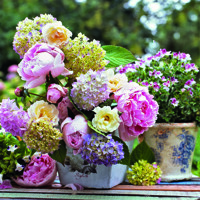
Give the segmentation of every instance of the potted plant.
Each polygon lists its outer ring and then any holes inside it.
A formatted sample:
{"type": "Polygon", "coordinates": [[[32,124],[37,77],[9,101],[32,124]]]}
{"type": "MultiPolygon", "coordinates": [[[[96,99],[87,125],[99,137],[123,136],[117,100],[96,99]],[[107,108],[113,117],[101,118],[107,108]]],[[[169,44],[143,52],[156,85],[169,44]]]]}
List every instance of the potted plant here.
{"type": "Polygon", "coordinates": [[[124,180],[127,168],[131,162],[131,153],[133,141],[126,143],[127,135],[123,131],[129,132],[128,140],[132,140],[150,127],[154,125],[158,112],[158,105],[149,92],[147,87],[141,86],[137,83],[129,83],[126,75],[118,73],[115,74],[113,68],[120,65],[125,65],[136,60],[132,54],[127,50],[121,47],[115,46],[101,46],[100,42],[95,40],[91,41],[84,35],[80,32],[73,40],[71,31],[65,27],[51,15],[44,14],[31,20],[27,18],[18,24],[13,43],[14,49],[22,59],[18,66],[18,73],[22,80],[25,81],[23,87],[17,87],[14,94],[22,100],[16,102],[5,99],[1,102],[0,111],[8,113],[12,116],[19,120],[13,120],[4,115],[0,115],[0,122],[2,126],[15,136],[19,136],[26,143],[27,147],[43,154],[48,153],[58,164],[58,168],[61,184],[65,185],[69,183],[80,184],[85,187],[108,188],[120,183],[124,180]],[[37,88],[39,86],[42,92],[33,94],[32,90],[37,88]],[[16,107],[18,102],[21,106],[20,108],[16,107]],[[23,111],[23,115],[19,114],[23,111]]]}
{"type": "Polygon", "coordinates": [[[122,65],[116,70],[121,73],[126,73],[130,81],[136,81],[141,85],[147,86],[150,92],[159,105],[159,113],[157,117],[156,124],[144,133],[145,142],[151,147],[155,155],[157,163],[160,165],[163,172],[161,179],[167,181],[187,179],[191,178],[191,165],[197,131],[197,126],[200,125],[200,85],[197,76],[199,69],[194,63],[191,63],[191,58],[189,54],[172,52],[161,49],[157,54],[135,62],[124,67],[122,65]]]}

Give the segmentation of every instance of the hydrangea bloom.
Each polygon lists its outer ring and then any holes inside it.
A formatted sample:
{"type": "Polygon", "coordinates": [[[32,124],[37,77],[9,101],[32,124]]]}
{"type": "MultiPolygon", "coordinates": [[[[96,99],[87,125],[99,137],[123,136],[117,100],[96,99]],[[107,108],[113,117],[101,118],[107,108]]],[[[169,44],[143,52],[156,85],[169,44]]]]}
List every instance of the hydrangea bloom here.
{"type": "Polygon", "coordinates": [[[24,133],[23,139],[29,148],[34,149],[37,151],[44,153],[51,153],[58,149],[59,145],[59,142],[62,138],[62,133],[57,129],[53,127],[53,124],[48,121],[42,119],[36,122],[32,122],[29,126],[28,129],[25,134],[24,133]]]}
{"type": "Polygon", "coordinates": [[[131,140],[135,137],[147,130],[149,126],[150,127],[153,126],[157,118],[158,110],[158,106],[157,102],[153,100],[153,95],[150,95],[147,88],[145,87],[140,86],[136,83],[131,82],[133,83],[128,83],[125,87],[118,91],[114,94],[114,98],[117,102],[117,107],[120,112],[122,112],[122,115],[120,117],[122,121],[119,128],[120,137],[125,141],[127,141],[131,140]]]}
{"type": "Polygon", "coordinates": [[[141,185],[145,186],[154,185],[157,183],[160,183],[161,179],[160,177],[162,173],[162,172],[159,166],[154,162],[153,164],[147,163],[147,161],[145,160],[139,160],[139,161],[135,163],[135,164],[131,166],[131,169],[127,171],[127,178],[130,183],[134,185],[141,185]]]}
{"type": "Polygon", "coordinates": [[[72,96],[74,102],[78,107],[78,108],[86,110],[90,110],[97,106],[101,103],[109,98],[110,90],[108,90],[108,80],[105,71],[101,70],[97,71],[89,70],[86,74],[82,74],[78,77],[77,78],[77,82],[72,83],[71,98],[72,96]]]}
{"type": "Polygon", "coordinates": [[[45,43],[37,43],[28,50],[23,59],[19,64],[18,72],[21,77],[22,80],[26,81],[25,85],[23,86],[26,88],[33,88],[38,86],[46,82],[46,77],[51,71],[52,77],[56,77],[60,75],[64,75],[64,76],[72,74],[72,72],[71,72],[66,69],[65,70],[64,60],[65,58],[63,52],[58,48],[54,46],[49,45],[45,43]]]}
{"type": "Polygon", "coordinates": [[[103,164],[106,166],[110,166],[114,164],[117,164],[118,161],[124,158],[123,145],[117,141],[115,141],[112,139],[112,135],[107,135],[106,137],[102,135],[98,135],[95,133],[91,134],[87,134],[84,139],[83,146],[81,152],[82,158],[88,162],[88,163],[92,163],[96,165],[100,165],[103,164]]]}
{"type": "Polygon", "coordinates": [[[10,132],[11,133],[15,136],[23,136],[23,135],[25,132],[28,124],[29,118],[28,114],[24,111],[22,107],[18,108],[14,100],[7,99],[3,99],[1,104],[0,105],[0,122],[1,126],[5,129],[6,132],[10,132]]]}
{"type": "Polygon", "coordinates": [[[20,56],[20,58],[23,58],[24,55],[28,50],[30,48],[37,43],[41,43],[44,42],[44,39],[42,35],[42,28],[45,24],[55,22],[56,20],[52,15],[42,14],[41,13],[40,17],[35,17],[34,20],[31,20],[27,18],[24,20],[19,22],[17,27],[17,31],[15,34],[13,43],[13,47],[17,54],[18,53],[20,56]]]}
{"type": "Polygon", "coordinates": [[[83,74],[87,73],[88,70],[91,69],[96,71],[104,68],[104,66],[109,63],[104,58],[106,53],[102,48],[99,42],[99,41],[94,40],[90,42],[88,42],[89,39],[84,35],[81,33],[79,33],[78,36],[73,39],[69,39],[69,41],[62,49],[64,53],[67,60],[66,64],[65,65],[66,68],[73,71],[73,73],[70,77],[74,78],[78,76],[82,73],[83,74]]]}

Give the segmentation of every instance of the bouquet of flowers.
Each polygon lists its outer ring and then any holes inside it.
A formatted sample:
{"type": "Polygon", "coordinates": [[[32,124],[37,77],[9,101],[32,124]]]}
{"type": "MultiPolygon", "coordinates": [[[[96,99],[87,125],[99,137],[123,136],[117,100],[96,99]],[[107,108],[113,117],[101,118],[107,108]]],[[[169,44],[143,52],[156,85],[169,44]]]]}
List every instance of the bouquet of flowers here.
{"type": "Polygon", "coordinates": [[[122,74],[126,74],[130,80],[135,81],[140,85],[148,87],[150,94],[154,95],[154,98],[157,102],[159,106],[159,112],[158,116],[157,123],[170,122],[170,123],[177,122],[175,123],[186,122],[195,122],[200,125],[200,83],[198,77],[199,67],[192,63],[191,62],[191,58],[189,54],[177,52],[170,52],[165,49],[161,49],[157,54],[149,57],[145,59],[141,59],[125,66],[118,67],[116,71],[122,74]]]}
{"type": "Polygon", "coordinates": [[[136,61],[133,55],[127,50],[121,47],[115,46],[101,46],[99,41],[94,40],[90,41],[86,36],[80,33],[73,40],[71,31],[65,27],[51,15],[44,14],[31,20],[27,18],[18,24],[13,43],[14,50],[20,55],[21,60],[17,72],[25,84],[16,88],[15,93],[18,98],[21,98],[21,102],[8,99],[3,99],[0,106],[0,125],[8,132],[24,141],[27,147],[43,154],[47,153],[55,160],[63,164],[66,162],[66,146],[72,149],[74,155],[79,154],[85,162],[96,165],[101,165],[110,166],[118,163],[130,165],[131,161],[131,156],[125,141],[130,141],[148,129],[148,127],[153,126],[157,118],[158,110],[158,104],[148,90],[147,86],[142,86],[135,82],[128,82],[128,78],[125,74],[115,73],[115,67],[128,64],[136,61]],[[32,90],[38,87],[43,88],[39,93],[33,93],[32,90]],[[118,129],[119,134],[116,133],[118,129]]]}

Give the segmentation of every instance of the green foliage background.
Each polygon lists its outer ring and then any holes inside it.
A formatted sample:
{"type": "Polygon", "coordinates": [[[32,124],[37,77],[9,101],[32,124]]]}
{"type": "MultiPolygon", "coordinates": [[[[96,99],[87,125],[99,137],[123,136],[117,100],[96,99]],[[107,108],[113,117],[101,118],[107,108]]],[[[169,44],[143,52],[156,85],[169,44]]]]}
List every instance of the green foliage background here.
{"type": "Polygon", "coordinates": [[[168,13],[165,18],[165,23],[157,24],[157,32],[153,33],[140,21],[141,17],[149,19],[149,18],[154,17],[158,22],[161,20],[159,15],[155,13],[153,14],[146,9],[148,3],[145,1],[139,1],[137,5],[133,8],[131,7],[125,8],[128,0],[90,0],[80,3],[74,0],[0,0],[0,7],[0,71],[7,73],[8,66],[12,64],[18,64],[20,61],[19,57],[12,48],[13,37],[15,33],[17,24],[20,20],[23,20],[27,17],[32,18],[43,13],[51,14],[60,21],[73,32],[73,38],[80,32],[84,33],[87,37],[101,41],[102,45],[118,45],[127,48],[136,56],[141,56],[147,53],[154,53],[161,48],[165,48],[168,50],[185,52],[191,54],[193,60],[196,64],[200,64],[200,31],[199,33],[200,4],[198,0],[192,0],[188,3],[183,5],[181,9],[174,9],[175,4],[172,0],[168,4],[164,1],[158,1],[162,7],[164,12],[168,13]],[[159,43],[159,45],[156,50],[148,46],[153,40],[159,43]]]}

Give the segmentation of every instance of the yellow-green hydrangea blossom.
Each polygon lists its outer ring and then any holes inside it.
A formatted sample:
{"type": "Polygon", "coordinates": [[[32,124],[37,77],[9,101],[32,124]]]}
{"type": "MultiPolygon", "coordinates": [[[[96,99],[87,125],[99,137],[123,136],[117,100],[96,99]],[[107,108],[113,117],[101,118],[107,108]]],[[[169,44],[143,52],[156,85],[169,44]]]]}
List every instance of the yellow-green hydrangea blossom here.
{"type": "Polygon", "coordinates": [[[28,147],[29,148],[34,149],[39,152],[44,153],[51,153],[58,149],[59,145],[59,142],[62,138],[62,134],[58,129],[54,128],[52,123],[43,119],[40,120],[34,123],[34,121],[30,123],[28,130],[24,135],[23,138],[28,147]]]}
{"type": "Polygon", "coordinates": [[[73,74],[69,77],[73,78],[77,77],[81,74],[84,74],[91,69],[94,71],[97,71],[103,68],[104,68],[104,66],[108,64],[108,61],[104,59],[106,52],[101,46],[99,42],[99,41],[94,40],[90,42],[88,42],[89,39],[84,35],[81,33],[79,33],[78,36],[73,39],[74,40],[70,39],[68,43],[66,43],[62,50],[63,50],[64,53],[66,58],[66,62],[65,67],[69,70],[73,71],[73,74]]]}
{"type": "Polygon", "coordinates": [[[161,180],[160,175],[161,177],[162,172],[160,168],[155,162],[151,164],[149,163],[145,160],[140,160],[130,167],[131,169],[127,171],[127,178],[130,183],[134,185],[142,185],[144,186],[155,185],[155,184],[160,182],[161,180]]]}
{"type": "Polygon", "coordinates": [[[42,35],[42,27],[48,23],[51,23],[57,20],[51,15],[49,14],[41,14],[40,17],[36,17],[32,20],[31,20],[27,18],[22,21],[19,22],[17,27],[17,31],[15,34],[13,43],[13,47],[17,54],[18,53],[20,56],[20,58],[23,58],[24,55],[28,50],[30,48],[37,43],[41,43],[44,42],[44,39],[42,35]]]}

